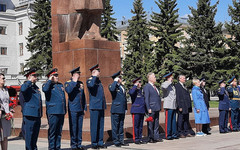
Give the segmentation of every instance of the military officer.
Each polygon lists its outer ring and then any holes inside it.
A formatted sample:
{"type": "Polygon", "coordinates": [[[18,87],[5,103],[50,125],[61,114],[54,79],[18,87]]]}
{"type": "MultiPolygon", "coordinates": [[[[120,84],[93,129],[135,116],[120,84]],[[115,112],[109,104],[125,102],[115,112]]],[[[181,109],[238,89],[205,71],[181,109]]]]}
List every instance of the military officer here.
{"type": "Polygon", "coordinates": [[[71,142],[71,148],[74,150],[84,150],[84,147],[82,147],[82,130],[84,113],[87,109],[85,96],[83,82],[79,81],[80,75],[80,67],[78,67],[70,71],[71,75],[72,75],[71,80],[67,81],[65,84],[65,91],[67,92],[68,96],[68,109],[70,130],[71,142]]]}
{"type": "Polygon", "coordinates": [[[239,127],[237,123],[238,119],[239,109],[240,105],[239,100],[240,100],[240,96],[239,89],[237,87],[237,82],[235,76],[234,76],[227,82],[230,84],[227,89],[228,93],[229,93],[230,103],[231,112],[230,115],[230,128],[231,130],[237,132],[235,131],[239,131],[239,127]]]}
{"type": "Polygon", "coordinates": [[[171,72],[167,74],[162,77],[165,78],[165,82],[163,82],[161,86],[163,93],[163,101],[164,99],[163,107],[165,110],[165,138],[168,140],[178,139],[177,127],[176,120],[176,106],[177,108],[176,99],[176,90],[172,82],[173,82],[173,73],[171,72]]]}
{"type": "Polygon", "coordinates": [[[89,93],[89,102],[90,116],[90,120],[91,140],[91,144],[93,149],[104,148],[108,148],[104,145],[103,141],[104,127],[104,111],[106,108],[106,103],[103,86],[99,78],[100,74],[100,69],[98,64],[97,64],[90,68],[92,75],[87,81],[87,85],[89,93]]]}
{"type": "Polygon", "coordinates": [[[66,113],[66,102],[64,90],[62,83],[58,82],[58,77],[57,68],[53,68],[46,76],[48,77],[48,81],[47,82],[43,84],[42,90],[45,94],[46,100],[46,109],[48,121],[49,126],[48,133],[49,150],[60,150],[61,144],[61,137],[62,129],[64,121],[64,117],[66,113]]]}
{"type": "Polygon", "coordinates": [[[228,133],[228,127],[227,129],[228,121],[229,104],[229,95],[226,89],[226,85],[224,79],[223,79],[218,82],[220,87],[218,90],[219,104],[219,132],[222,133],[228,133]]]}
{"type": "Polygon", "coordinates": [[[21,86],[21,91],[23,95],[24,102],[23,113],[25,125],[25,144],[26,150],[37,150],[37,145],[36,145],[39,133],[41,123],[42,111],[42,101],[41,94],[39,88],[36,84],[37,80],[37,76],[36,71],[38,71],[34,68],[30,69],[29,69],[25,75],[26,76],[28,80],[21,86]]]}
{"type": "Polygon", "coordinates": [[[130,97],[131,95],[132,104],[130,113],[132,114],[133,126],[133,140],[135,143],[136,144],[146,144],[146,142],[142,140],[142,131],[143,127],[144,115],[146,111],[145,107],[145,102],[144,97],[141,86],[141,77],[138,77],[132,81],[134,85],[129,91],[130,97]]]}
{"type": "Polygon", "coordinates": [[[109,85],[109,89],[112,96],[111,116],[112,135],[112,138],[114,143],[116,147],[127,146],[130,144],[124,143],[124,127],[123,129],[124,124],[125,114],[127,110],[127,106],[126,91],[121,83],[122,83],[121,75],[121,71],[118,72],[112,75],[112,79],[115,81],[113,83],[109,85]]]}

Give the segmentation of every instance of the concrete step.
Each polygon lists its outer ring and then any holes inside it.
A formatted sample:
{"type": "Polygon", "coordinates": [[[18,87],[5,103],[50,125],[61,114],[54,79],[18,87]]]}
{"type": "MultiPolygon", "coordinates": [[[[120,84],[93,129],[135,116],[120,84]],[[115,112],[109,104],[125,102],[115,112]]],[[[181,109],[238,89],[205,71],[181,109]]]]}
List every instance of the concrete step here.
{"type": "MultiPolygon", "coordinates": [[[[132,130],[133,132],[132,123],[132,116],[130,115],[126,115],[124,123],[124,128],[125,138],[132,138],[132,130]]],[[[105,117],[104,128],[104,141],[111,141],[111,118],[109,117],[105,117]]],[[[83,122],[83,141],[91,141],[90,130],[90,120],[89,118],[85,118],[83,122]]],[[[217,108],[210,108],[209,113],[210,118],[211,120],[211,124],[209,125],[213,126],[218,125],[218,116],[219,116],[217,108]]],[[[47,138],[48,127],[48,123],[46,118],[42,118],[41,121],[41,127],[39,135],[39,137],[43,138],[47,138]]],[[[22,119],[23,118],[14,118],[12,135],[19,135],[21,129],[22,119]]],[[[62,135],[62,139],[70,139],[69,125],[69,121],[67,117],[65,117],[62,135]]],[[[160,112],[160,132],[163,133],[165,132],[165,116],[164,112],[160,112]]],[[[194,113],[190,113],[190,123],[193,128],[195,127],[194,113]]],[[[143,132],[143,136],[147,136],[147,124],[148,123],[144,122],[143,132]]]]}

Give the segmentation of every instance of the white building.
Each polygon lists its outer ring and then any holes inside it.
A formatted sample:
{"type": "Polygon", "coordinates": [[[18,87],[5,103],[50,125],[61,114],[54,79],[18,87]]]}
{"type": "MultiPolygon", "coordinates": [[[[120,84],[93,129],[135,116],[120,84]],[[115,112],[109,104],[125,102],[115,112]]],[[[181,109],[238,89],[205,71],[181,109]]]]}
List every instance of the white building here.
{"type": "Polygon", "coordinates": [[[27,51],[26,46],[27,41],[26,38],[28,35],[29,30],[33,25],[31,21],[30,20],[30,16],[33,15],[32,6],[33,0],[0,0],[0,72],[3,72],[4,74],[11,75],[14,77],[18,76],[20,71],[21,72],[26,61],[31,55],[31,53],[27,51]]]}

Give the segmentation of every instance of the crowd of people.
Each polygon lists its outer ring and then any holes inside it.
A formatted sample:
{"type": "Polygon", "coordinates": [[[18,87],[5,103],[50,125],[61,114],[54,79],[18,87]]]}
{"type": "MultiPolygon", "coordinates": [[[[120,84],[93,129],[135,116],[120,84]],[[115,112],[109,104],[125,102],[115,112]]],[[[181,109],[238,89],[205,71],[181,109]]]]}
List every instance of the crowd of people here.
{"type": "MultiPolygon", "coordinates": [[[[113,142],[116,147],[129,146],[129,144],[124,142],[124,120],[128,109],[126,94],[130,95],[132,102],[130,113],[132,114],[133,132],[133,140],[135,144],[141,144],[161,142],[163,141],[159,133],[159,117],[163,102],[163,107],[165,114],[165,139],[168,140],[197,136],[205,136],[210,134],[210,127],[209,106],[210,96],[205,87],[206,82],[204,78],[192,80],[193,86],[191,95],[185,84],[186,80],[185,75],[178,75],[178,83],[173,84],[174,77],[172,71],[162,77],[166,80],[161,84],[162,96],[160,96],[160,90],[155,86],[156,80],[155,74],[150,72],[147,76],[148,82],[142,88],[141,76],[132,81],[132,88],[128,91],[124,88],[121,71],[112,75],[113,82],[108,86],[112,97],[111,114],[112,138],[113,142]],[[148,129],[148,140],[144,142],[142,133],[145,115],[148,118],[146,120],[148,129]],[[192,129],[189,120],[189,114],[193,111],[194,113],[196,129],[196,134],[192,129]]],[[[71,140],[70,145],[73,150],[83,150],[82,141],[82,131],[84,115],[87,110],[87,106],[83,82],[79,81],[80,75],[80,66],[70,71],[71,75],[71,80],[67,81],[64,85],[59,82],[57,68],[55,68],[47,74],[48,81],[43,84],[42,90],[45,94],[46,102],[46,112],[49,126],[48,135],[49,150],[60,150],[61,146],[61,138],[65,115],[68,109],[68,114],[71,140]],[[68,105],[66,105],[65,91],[68,96],[68,105]]],[[[36,84],[37,80],[37,70],[33,68],[28,70],[26,76],[27,80],[21,87],[20,97],[24,102],[22,107],[23,121],[23,128],[26,150],[37,150],[37,141],[41,123],[42,111],[42,101],[40,89],[36,84]]],[[[105,96],[102,84],[100,78],[100,69],[98,64],[89,69],[92,75],[86,82],[89,94],[90,127],[91,135],[91,149],[106,149],[103,139],[104,131],[104,117],[106,106],[105,96]]],[[[224,80],[219,81],[219,88],[218,92],[219,100],[219,133],[227,133],[231,131],[239,131],[240,127],[239,103],[240,97],[239,89],[235,75],[228,82],[229,86],[227,88],[224,80]],[[228,126],[228,119],[229,117],[230,126],[228,126]]],[[[10,136],[11,130],[10,120],[13,115],[14,111],[9,105],[9,96],[7,88],[4,86],[5,82],[5,78],[4,74],[0,74],[0,96],[1,112],[0,110],[1,119],[0,130],[1,134],[0,138],[1,144],[3,150],[7,150],[7,137],[10,136]]]]}

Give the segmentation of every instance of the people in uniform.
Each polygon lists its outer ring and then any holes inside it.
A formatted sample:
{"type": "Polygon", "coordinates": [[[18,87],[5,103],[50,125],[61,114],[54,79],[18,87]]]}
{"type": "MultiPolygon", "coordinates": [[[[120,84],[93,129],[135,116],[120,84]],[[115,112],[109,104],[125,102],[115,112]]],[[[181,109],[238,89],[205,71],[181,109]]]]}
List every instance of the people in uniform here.
{"type": "Polygon", "coordinates": [[[240,102],[239,104],[240,97],[240,93],[239,90],[237,86],[237,81],[234,75],[228,82],[230,84],[227,89],[229,95],[230,101],[230,109],[231,107],[230,115],[230,119],[229,117],[230,123],[230,127],[231,131],[239,131],[238,121],[239,113],[240,102]]]}
{"type": "Polygon", "coordinates": [[[194,79],[192,80],[194,87],[193,85],[192,91],[192,95],[194,106],[194,113],[196,128],[196,136],[206,136],[206,134],[202,132],[202,124],[209,124],[210,122],[209,114],[207,108],[207,107],[204,100],[204,96],[200,88],[200,80],[198,79],[194,79]]]}
{"type": "Polygon", "coordinates": [[[21,91],[23,95],[25,101],[24,104],[23,113],[25,125],[25,144],[26,150],[37,150],[37,141],[39,133],[41,123],[42,111],[42,100],[40,91],[38,86],[36,85],[37,77],[36,71],[38,71],[34,68],[33,68],[29,70],[28,69],[27,74],[24,75],[27,77],[28,81],[24,83],[21,87],[21,91]]]}
{"type": "Polygon", "coordinates": [[[159,90],[155,87],[156,79],[155,74],[150,72],[147,76],[148,80],[148,82],[144,87],[144,94],[147,111],[149,116],[150,116],[153,118],[153,122],[147,122],[148,130],[148,142],[153,143],[158,142],[162,142],[162,139],[160,139],[159,132],[159,113],[161,109],[161,100],[159,90]]]}
{"type": "Polygon", "coordinates": [[[192,106],[190,94],[188,90],[185,86],[186,78],[184,75],[179,75],[178,80],[180,81],[175,85],[176,91],[176,98],[177,106],[178,118],[177,122],[178,132],[180,138],[186,138],[186,136],[190,137],[194,136],[190,134],[190,128],[189,117],[189,113],[192,112],[192,106]]]}
{"type": "Polygon", "coordinates": [[[100,74],[100,69],[98,64],[90,68],[92,75],[87,81],[87,85],[89,93],[89,102],[90,116],[90,120],[91,140],[91,144],[93,149],[104,148],[108,148],[104,145],[103,141],[104,127],[104,111],[106,108],[106,103],[103,86],[99,78],[100,74]]]}
{"type": "MultiPolygon", "coordinates": [[[[209,110],[209,109],[210,105],[209,107],[210,96],[209,92],[205,89],[206,82],[206,78],[204,77],[203,76],[200,80],[200,88],[203,94],[205,103],[207,107],[207,110],[209,110]]],[[[208,131],[210,131],[210,124],[203,124],[202,127],[202,132],[208,135],[212,134],[208,131]]]]}
{"type": "Polygon", "coordinates": [[[46,102],[46,112],[48,120],[49,127],[48,132],[48,149],[51,150],[60,150],[61,148],[61,138],[62,130],[64,122],[64,117],[66,113],[66,102],[63,84],[59,82],[58,81],[58,77],[57,68],[53,68],[46,76],[48,77],[48,81],[47,82],[43,84],[42,90],[45,94],[46,102]]]}
{"type": "Polygon", "coordinates": [[[147,142],[143,141],[142,136],[143,127],[144,115],[146,111],[145,101],[143,93],[141,86],[141,77],[139,77],[135,79],[131,82],[135,85],[129,90],[129,95],[131,96],[132,104],[130,113],[132,114],[133,130],[133,140],[135,143],[136,144],[147,144],[145,143],[147,142]]]}
{"type": "Polygon", "coordinates": [[[218,82],[220,87],[218,90],[219,104],[219,132],[222,133],[228,133],[228,120],[229,104],[229,95],[226,89],[226,87],[225,80],[223,79],[218,82]]]}
{"type": "Polygon", "coordinates": [[[127,110],[127,106],[126,91],[123,86],[122,84],[121,71],[118,72],[112,75],[112,79],[115,81],[113,83],[109,85],[109,90],[112,96],[111,115],[112,136],[113,142],[116,147],[127,146],[130,144],[124,143],[124,124],[125,114],[127,110]]]}
{"type": "Polygon", "coordinates": [[[171,72],[167,74],[162,77],[165,78],[166,81],[162,83],[161,87],[163,92],[163,98],[164,104],[163,102],[163,107],[165,110],[165,138],[168,140],[178,139],[178,136],[176,124],[176,91],[174,86],[172,82],[173,82],[173,73],[171,72]]]}
{"type": "Polygon", "coordinates": [[[72,75],[71,80],[67,81],[65,84],[65,91],[67,92],[68,96],[68,104],[69,124],[70,128],[71,144],[71,148],[74,150],[84,150],[84,148],[82,145],[82,131],[83,123],[84,111],[88,110],[87,109],[83,82],[79,81],[80,75],[80,67],[77,67],[70,71],[71,75],[72,75]]]}

